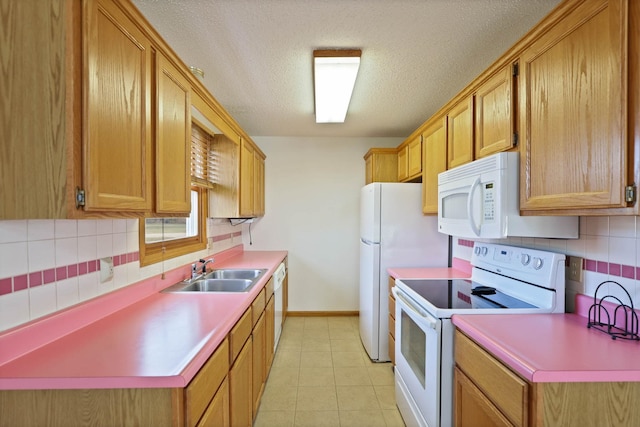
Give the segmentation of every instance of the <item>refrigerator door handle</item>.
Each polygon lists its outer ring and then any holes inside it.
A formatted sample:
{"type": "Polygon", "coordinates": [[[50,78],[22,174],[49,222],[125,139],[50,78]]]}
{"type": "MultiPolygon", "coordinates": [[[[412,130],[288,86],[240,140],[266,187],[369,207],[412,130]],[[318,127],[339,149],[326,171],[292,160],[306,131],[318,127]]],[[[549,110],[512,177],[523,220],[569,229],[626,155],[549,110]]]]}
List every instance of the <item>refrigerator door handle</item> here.
{"type": "Polygon", "coordinates": [[[379,243],[375,242],[362,238],[361,237],[361,242],[367,245],[370,245],[377,244],[379,243]]]}

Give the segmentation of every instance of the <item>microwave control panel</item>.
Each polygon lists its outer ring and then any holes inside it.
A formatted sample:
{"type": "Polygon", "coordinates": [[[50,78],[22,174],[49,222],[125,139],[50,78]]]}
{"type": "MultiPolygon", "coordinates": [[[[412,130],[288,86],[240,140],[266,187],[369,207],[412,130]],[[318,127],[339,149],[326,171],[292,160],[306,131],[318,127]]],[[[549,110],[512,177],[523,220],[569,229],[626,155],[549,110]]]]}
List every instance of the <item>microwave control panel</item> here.
{"type": "Polygon", "coordinates": [[[495,191],[495,186],[493,182],[483,184],[483,196],[482,194],[483,202],[483,222],[493,222],[495,219],[495,206],[496,202],[495,191]]]}

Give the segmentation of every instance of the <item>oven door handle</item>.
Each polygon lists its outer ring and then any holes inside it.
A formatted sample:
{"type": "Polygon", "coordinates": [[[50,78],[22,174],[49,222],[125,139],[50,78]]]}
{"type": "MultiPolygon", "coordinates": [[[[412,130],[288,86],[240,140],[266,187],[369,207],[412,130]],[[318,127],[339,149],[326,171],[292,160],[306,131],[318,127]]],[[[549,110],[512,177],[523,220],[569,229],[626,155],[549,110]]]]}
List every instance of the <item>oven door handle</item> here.
{"type": "Polygon", "coordinates": [[[400,300],[402,304],[408,308],[417,315],[420,316],[429,327],[430,328],[435,330],[437,327],[437,320],[430,315],[424,310],[417,306],[406,297],[393,286],[392,291],[393,295],[399,300],[400,300]]]}

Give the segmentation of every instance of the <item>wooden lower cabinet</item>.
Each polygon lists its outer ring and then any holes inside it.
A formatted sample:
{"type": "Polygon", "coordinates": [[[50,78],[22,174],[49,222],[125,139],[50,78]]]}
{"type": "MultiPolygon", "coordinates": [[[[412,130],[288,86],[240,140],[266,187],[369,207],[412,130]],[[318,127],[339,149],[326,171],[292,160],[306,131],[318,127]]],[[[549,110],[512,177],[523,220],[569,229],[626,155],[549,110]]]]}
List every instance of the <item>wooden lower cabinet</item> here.
{"type": "Polygon", "coordinates": [[[265,324],[266,336],[266,348],[265,361],[266,365],[265,372],[265,380],[269,373],[271,365],[272,365],[275,353],[274,345],[275,339],[275,301],[272,295],[267,304],[265,310],[265,318],[266,326],[265,324]]]}
{"type": "Polygon", "coordinates": [[[253,378],[252,382],[253,402],[253,415],[255,416],[259,407],[259,403],[264,387],[266,375],[266,333],[265,312],[263,311],[255,326],[254,327],[252,335],[253,345],[253,378]]]}
{"type": "Polygon", "coordinates": [[[265,288],[237,322],[226,337],[185,388],[84,389],[70,390],[0,390],[0,427],[41,427],[136,426],[171,427],[248,427],[252,425],[274,356],[274,331],[275,309],[273,294],[273,281],[269,281],[265,288]],[[254,321],[253,316],[254,308],[262,314],[254,321]]]}
{"type": "Polygon", "coordinates": [[[454,423],[456,427],[505,426],[556,426],[571,427],[594,426],[640,426],[640,407],[631,403],[640,400],[640,382],[580,382],[532,383],[520,377],[507,366],[457,329],[455,334],[454,423]]]}
{"type": "Polygon", "coordinates": [[[220,388],[209,405],[205,413],[197,425],[197,427],[230,427],[229,394],[229,382],[226,376],[220,388]]]}
{"type": "MultiPolygon", "coordinates": [[[[228,388],[223,390],[221,384],[227,382],[227,374],[229,370],[229,342],[226,338],[184,390],[184,417],[186,426],[191,427],[198,425],[208,425],[199,423],[205,412],[209,412],[208,408],[213,404],[213,400],[217,399],[216,404],[221,400],[228,402],[229,398],[228,393],[228,388]]],[[[228,406],[226,418],[228,419],[228,406]]]]}
{"type": "Polygon", "coordinates": [[[229,372],[230,400],[230,421],[232,426],[237,427],[248,427],[252,426],[253,420],[253,398],[252,387],[253,375],[252,371],[253,365],[253,351],[252,340],[248,339],[233,364],[229,372]]]}
{"type": "Polygon", "coordinates": [[[459,369],[455,367],[454,376],[454,388],[455,398],[454,417],[456,426],[506,426],[513,426],[497,408],[467,376],[459,369]]]}

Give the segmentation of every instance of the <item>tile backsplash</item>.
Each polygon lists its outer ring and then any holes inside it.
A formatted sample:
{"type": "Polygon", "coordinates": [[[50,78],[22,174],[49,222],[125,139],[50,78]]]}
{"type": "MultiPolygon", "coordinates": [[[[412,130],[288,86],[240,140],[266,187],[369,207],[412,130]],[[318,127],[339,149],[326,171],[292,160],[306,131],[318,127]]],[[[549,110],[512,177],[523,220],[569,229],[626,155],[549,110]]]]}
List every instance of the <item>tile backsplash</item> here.
{"type": "Polygon", "coordinates": [[[242,243],[242,227],[234,227],[224,220],[208,220],[207,231],[209,245],[206,250],[143,267],[139,264],[138,219],[94,220],[22,220],[0,221],[0,331],[4,330],[153,276],[160,273],[192,262],[197,258],[211,255],[242,243]],[[114,274],[111,280],[100,283],[99,259],[112,256],[114,263],[114,274]]]}
{"type": "MultiPolygon", "coordinates": [[[[563,239],[511,238],[494,242],[563,253],[570,256],[577,256],[583,258],[583,280],[582,284],[570,280],[566,281],[567,309],[573,310],[573,299],[577,292],[593,296],[599,284],[608,280],[618,282],[629,294],[635,307],[640,303],[640,235],[637,231],[640,220],[635,216],[618,216],[614,217],[580,217],[580,238],[567,240],[563,239]]],[[[467,260],[471,260],[472,242],[461,239],[454,239],[453,256],[467,260]]],[[[628,297],[614,285],[610,287],[603,287],[600,292],[610,293],[627,303],[628,297]]]]}

